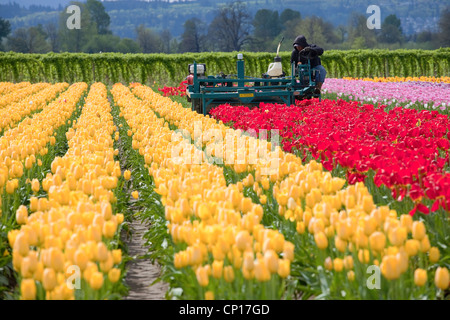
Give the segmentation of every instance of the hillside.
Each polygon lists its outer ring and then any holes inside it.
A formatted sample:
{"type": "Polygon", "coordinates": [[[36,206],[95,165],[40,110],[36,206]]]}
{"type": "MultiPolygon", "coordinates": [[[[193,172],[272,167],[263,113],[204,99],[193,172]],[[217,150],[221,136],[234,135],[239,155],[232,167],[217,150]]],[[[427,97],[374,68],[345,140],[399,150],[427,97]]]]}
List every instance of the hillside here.
{"type": "MultiPolygon", "coordinates": [[[[178,37],[183,31],[183,22],[190,18],[197,17],[208,24],[212,20],[218,7],[232,0],[198,0],[175,2],[171,3],[166,1],[153,1],[147,2],[134,0],[120,1],[103,1],[106,9],[111,18],[111,29],[113,33],[123,37],[135,38],[135,27],[142,23],[158,31],[169,29],[174,37],[178,37]]],[[[324,18],[336,26],[342,24],[347,26],[350,15],[355,12],[369,16],[366,12],[367,7],[372,4],[373,0],[320,0],[316,1],[304,0],[253,0],[245,1],[251,14],[262,8],[281,11],[288,8],[300,11],[303,17],[316,15],[324,18]]],[[[391,14],[396,14],[401,20],[404,33],[410,34],[426,30],[436,31],[440,13],[449,1],[433,0],[380,0],[376,2],[381,8],[382,19],[391,14]]],[[[25,6],[32,5],[49,6],[55,9],[50,12],[47,7],[41,11],[34,11],[30,13],[24,12],[12,18],[8,17],[13,28],[26,27],[40,23],[44,24],[53,21],[57,21],[61,8],[57,6],[69,4],[70,0],[21,0],[19,4],[25,6]]],[[[0,0],[0,5],[10,4],[11,0],[0,0]]],[[[0,17],[5,11],[3,6],[0,9],[0,17]]]]}

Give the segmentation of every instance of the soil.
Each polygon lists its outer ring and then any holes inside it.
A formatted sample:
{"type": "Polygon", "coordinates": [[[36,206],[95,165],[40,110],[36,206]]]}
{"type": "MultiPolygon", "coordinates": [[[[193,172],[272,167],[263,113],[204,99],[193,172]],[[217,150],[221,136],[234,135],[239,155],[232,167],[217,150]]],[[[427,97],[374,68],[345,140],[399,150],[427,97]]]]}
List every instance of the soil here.
{"type": "Polygon", "coordinates": [[[168,289],[168,285],[162,281],[152,285],[153,281],[160,277],[160,265],[154,264],[148,259],[144,259],[141,257],[147,253],[147,249],[145,246],[145,240],[141,238],[150,226],[141,224],[139,220],[134,220],[130,225],[133,236],[127,242],[128,254],[135,259],[127,263],[127,274],[125,280],[128,287],[129,285],[129,295],[123,299],[128,300],[163,300],[168,289]]]}

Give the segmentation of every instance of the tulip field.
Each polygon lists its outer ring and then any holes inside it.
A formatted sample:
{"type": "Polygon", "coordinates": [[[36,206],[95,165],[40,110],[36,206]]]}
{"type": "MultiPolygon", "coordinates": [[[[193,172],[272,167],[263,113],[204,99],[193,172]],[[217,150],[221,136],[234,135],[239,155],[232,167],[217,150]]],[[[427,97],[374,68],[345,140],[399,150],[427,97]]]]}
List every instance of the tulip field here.
{"type": "Polygon", "coordinates": [[[45,300],[97,300],[126,298],[129,291],[126,280],[129,263],[126,241],[133,241],[129,226],[133,220],[150,226],[144,236],[149,259],[162,267],[158,280],[168,284],[167,299],[221,300],[364,299],[418,299],[440,300],[449,298],[450,240],[450,122],[447,111],[450,101],[450,77],[391,78],[327,78],[323,87],[323,99],[297,101],[295,106],[264,104],[252,109],[242,106],[220,105],[207,116],[191,111],[184,96],[185,82],[176,87],[150,86],[138,83],[60,83],[0,82],[0,185],[2,189],[0,220],[0,299],[45,300]],[[279,145],[273,140],[276,131],[279,138],[279,145]]]}

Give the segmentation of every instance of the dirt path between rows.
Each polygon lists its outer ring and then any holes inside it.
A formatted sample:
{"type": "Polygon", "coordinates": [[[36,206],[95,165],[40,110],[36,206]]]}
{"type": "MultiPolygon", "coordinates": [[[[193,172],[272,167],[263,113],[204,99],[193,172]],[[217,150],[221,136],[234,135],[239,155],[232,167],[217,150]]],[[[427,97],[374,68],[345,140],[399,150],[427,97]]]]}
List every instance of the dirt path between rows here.
{"type": "Polygon", "coordinates": [[[156,264],[152,264],[149,259],[141,259],[141,257],[147,253],[147,249],[145,245],[145,241],[142,237],[150,226],[141,224],[141,222],[135,219],[131,223],[130,225],[133,236],[127,242],[128,254],[135,259],[127,263],[127,273],[125,281],[128,287],[129,285],[129,295],[123,299],[128,300],[161,300],[165,299],[165,294],[169,286],[165,283],[161,282],[152,285],[153,281],[160,277],[160,267],[156,264]]]}
{"type": "MultiPolygon", "coordinates": [[[[123,297],[124,300],[164,300],[166,292],[168,291],[168,284],[161,281],[153,285],[151,284],[159,277],[161,272],[160,267],[157,263],[153,264],[149,258],[142,258],[149,252],[143,237],[146,232],[152,226],[148,224],[144,224],[134,217],[139,210],[136,206],[134,200],[130,198],[129,205],[130,212],[133,216],[129,226],[131,235],[122,234],[122,240],[125,242],[128,249],[128,255],[133,258],[126,265],[126,271],[125,282],[129,289],[128,296],[123,297]]],[[[127,160],[125,156],[121,139],[119,137],[119,160],[122,172],[124,171],[127,160]]],[[[133,180],[131,177],[131,185],[125,184],[123,192],[131,194],[133,186],[133,180]]],[[[109,101],[112,107],[114,102],[110,96],[109,101]]]]}

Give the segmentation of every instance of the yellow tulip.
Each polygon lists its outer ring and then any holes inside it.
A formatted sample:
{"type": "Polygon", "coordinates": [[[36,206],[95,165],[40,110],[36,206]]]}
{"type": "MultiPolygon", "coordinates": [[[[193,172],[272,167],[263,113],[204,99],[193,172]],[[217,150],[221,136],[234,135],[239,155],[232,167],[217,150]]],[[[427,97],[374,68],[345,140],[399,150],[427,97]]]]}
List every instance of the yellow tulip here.
{"type": "Polygon", "coordinates": [[[380,252],[385,248],[386,242],[386,235],[385,237],[384,233],[380,232],[376,231],[378,232],[374,232],[369,238],[369,242],[371,249],[376,251],[380,252]]]}
{"type": "Polygon", "coordinates": [[[425,285],[425,284],[427,280],[427,274],[426,270],[418,268],[418,269],[415,270],[414,275],[414,281],[417,286],[421,286],[425,285]]]}
{"type": "Polygon", "coordinates": [[[328,246],[328,240],[325,234],[321,230],[321,232],[314,234],[314,236],[315,242],[318,248],[322,250],[326,249],[328,246]]]}
{"type": "Polygon", "coordinates": [[[280,259],[278,263],[278,275],[282,278],[286,278],[290,273],[290,263],[291,261],[287,259],[280,259]]]}
{"type": "Polygon", "coordinates": [[[439,261],[440,255],[439,249],[436,247],[431,247],[429,251],[429,259],[431,263],[435,263],[439,261]]]}
{"type": "Polygon", "coordinates": [[[120,269],[114,268],[112,268],[108,273],[108,278],[111,283],[117,283],[115,282],[119,281],[121,273],[120,269]]]}
{"type": "Polygon", "coordinates": [[[52,291],[55,287],[57,283],[56,279],[56,275],[55,270],[54,270],[51,268],[45,268],[43,274],[43,286],[46,291],[52,291]]]}
{"type": "Polygon", "coordinates": [[[103,285],[104,279],[103,275],[101,272],[95,271],[97,272],[93,272],[90,277],[89,282],[90,287],[95,290],[99,290],[103,285]]]}
{"type": "Polygon", "coordinates": [[[18,224],[26,224],[28,219],[28,210],[26,206],[23,205],[19,206],[19,207],[16,212],[16,220],[18,224]]]}
{"type": "Polygon", "coordinates": [[[343,269],[344,265],[343,260],[339,258],[335,258],[333,261],[333,266],[335,271],[337,272],[341,272],[343,269]]]}
{"type": "Polygon", "coordinates": [[[205,300],[214,300],[215,296],[214,298],[214,293],[212,291],[209,291],[205,292],[205,300]]]}
{"type": "Polygon", "coordinates": [[[447,268],[443,267],[438,267],[435,274],[435,284],[438,288],[442,290],[446,290],[449,286],[449,282],[450,280],[449,276],[449,272],[447,268]]]}
{"type": "Polygon", "coordinates": [[[383,275],[386,279],[391,280],[397,279],[400,275],[401,274],[400,265],[399,261],[396,256],[388,255],[384,257],[383,258],[383,259],[380,266],[381,271],[383,275]]]}
{"type": "Polygon", "coordinates": [[[425,237],[426,233],[426,231],[424,223],[421,221],[414,221],[412,225],[412,232],[413,238],[420,241],[425,237]]]}
{"type": "Polygon", "coordinates": [[[278,269],[278,257],[275,251],[273,250],[269,250],[264,253],[264,262],[268,270],[272,273],[276,273],[278,269]]]}
{"type": "Polygon", "coordinates": [[[35,280],[33,279],[23,279],[21,282],[21,287],[20,285],[21,291],[21,298],[24,300],[35,300],[36,298],[36,287],[35,280]]]}
{"type": "Polygon", "coordinates": [[[28,238],[26,234],[22,232],[16,236],[14,243],[13,250],[19,254],[24,257],[28,255],[29,251],[29,247],[28,238]]]}
{"type": "Polygon", "coordinates": [[[420,242],[417,240],[414,239],[410,239],[406,241],[405,246],[405,250],[406,252],[409,256],[413,256],[417,255],[418,252],[420,247],[420,242]]]}
{"type": "Polygon", "coordinates": [[[349,281],[354,281],[355,279],[355,274],[353,270],[351,270],[347,272],[347,277],[349,281]]]}
{"type": "Polygon", "coordinates": [[[329,271],[331,271],[333,268],[333,259],[332,261],[331,257],[327,257],[325,260],[324,265],[325,269],[329,271]]]}
{"type": "Polygon", "coordinates": [[[223,261],[221,261],[215,260],[212,264],[212,274],[214,278],[219,279],[222,277],[223,267],[223,261]]]}
{"type": "Polygon", "coordinates": [[[225,281],[229,283],[233,282],[235,278],[234,271],[232,266],[225,266],[223,271],[224,273],[224,277],[225,281]]]}
{"type": "Polygon", "coordinates": [[[208,276],[207,271],[206,269],[202,267],[198,267],[196,271],[196,276],[197,280],[200,285],[200,286],[205,287],[209,284],[209,280],[208,276]]]}

